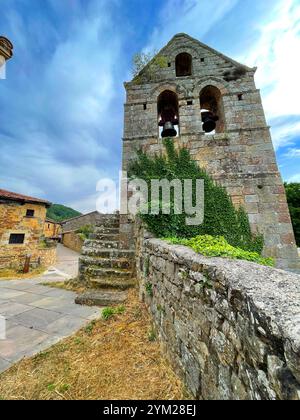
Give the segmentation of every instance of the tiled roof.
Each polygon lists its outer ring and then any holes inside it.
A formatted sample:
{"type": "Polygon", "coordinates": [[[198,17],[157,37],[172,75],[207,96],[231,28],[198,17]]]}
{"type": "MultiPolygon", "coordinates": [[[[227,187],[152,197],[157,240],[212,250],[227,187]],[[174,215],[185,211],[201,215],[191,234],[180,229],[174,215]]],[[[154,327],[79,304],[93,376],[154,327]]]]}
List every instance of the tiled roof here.
{"type": "Polygon", "coordinates": [[[49,201],[20,194],[0,189],[0,199],[9,200],[27,203],[45,204],[47,207],[52,205],[49,201]]]}

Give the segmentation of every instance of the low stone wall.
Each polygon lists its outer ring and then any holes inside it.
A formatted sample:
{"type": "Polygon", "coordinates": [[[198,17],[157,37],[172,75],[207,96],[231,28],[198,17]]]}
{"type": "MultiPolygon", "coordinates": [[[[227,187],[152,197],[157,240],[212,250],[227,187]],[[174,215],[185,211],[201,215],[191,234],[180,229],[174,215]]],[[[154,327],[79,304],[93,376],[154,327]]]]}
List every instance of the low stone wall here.
{"type": "Polygon", "coordinates": [[[206,258],[185,247],[170,245],[158,239],[144,239],[142,230],[137,233],[137,271],[140,284],[140,293],[149,308],[164,349],[174,367],[196,399],[215,400],[271,400],[300,399],[300,276],[247,262],[217,258],[206,258]]]}
{"type": "Polygon", "coordinates": [[[35,260],[39,259],[40,261],[40,265],[41,265],[46,268],[50,267],[55,265],[57,260],[57,246],[54,246],[50,248],[41,249],[37,251],[37,255],[34,255],[33,258],[35,260]]]}
{"type": "Polygon", "coordinates": [[[80,237],[79,235],[74,232],[67,232],[63,234],[63,238],[62,243],[63,241],[63,245],[70,249],[79,253],[81,253],[81,252],[84,242],[80,237]]]}
{"type": "Polygon", "coordinates": [[[57,247],[54,243],[53,246],[48,248],[27,249],[23,247],[19,247],[14,254],[9,253],[5,256],[0,256],[0,269],[6,269],[23,270],[26,258],[29,254],[31,256],[30,260],[30,264],[33,269],[41,265],[46,268],[55,265],[57,257],[57,247]]]}

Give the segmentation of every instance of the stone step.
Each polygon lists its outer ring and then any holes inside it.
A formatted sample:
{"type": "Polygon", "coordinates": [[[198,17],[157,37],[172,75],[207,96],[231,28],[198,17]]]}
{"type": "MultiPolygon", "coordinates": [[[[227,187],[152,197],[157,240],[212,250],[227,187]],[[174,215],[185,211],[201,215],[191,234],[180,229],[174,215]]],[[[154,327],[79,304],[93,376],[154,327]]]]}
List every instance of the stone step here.
{"type": "Polygon", "coordinates": [[[96,234],[110,234],[114,235],[115,234],[119,234],[119,227],[114,228],[108,227],[95,227],[93,233],[96,234]]]}
{"type": "Polygon", "coordinates": [[[84,246],[82,250],[82,256],[95,257],[114,259],[115,258],[127,258],[131,260],[133,260],[135,256],[135,251],[131,250],[113,249],[105,249],[103,248],[99,249],[90,247],[86,247],[84,246]]]}
{"type": "Polygon", "coordinates": [[[94,239],[89,239],[85,241],[84,246],[86,248],[109,249],[118,249],[119,247],[119,241],[100,240],[94,239]]]}
{"type": "Polygon", "coordinates": [[[129,269],[133,268],[134,263],[132,259],[124,258],[107,258],[95,257],[81,256],[79,260],[80,267],[97,266],[103,268],[129,269]]]}
{"type": "Polygon", "coordinates": [[[110,220],[104,220],[100,222],[96,222],[96,228],[119,228],[120,224],[120,220],[118,219],[112,219],[110,220]]]}
{"type": "Polygon", "coordinates": [[[132,270],[125,269],[111,268],[103,268],[96,266],[89,266],[85,267],[81,267],[81,271],[80,269],[81,274],[85,274],[90,278],[101,278],[105,279],[110,278],[117,278],[128,279],[132,277],[132,270]]]}
{"type": "Polygon", "coordinates": [[[75,299],[75,303],[80,305],[93,306],[105,307],[109,306],[123,303],[127,298],[127,292],[109,291],[105,289],[103,290],[96,290],[88,291],[80,295],[75,299]]]}
{"type": "Polygon", "coordinates": [[[127,280],[125,280],[121,278],[106,278],[100,277],[98,278],[91,278],[89,279],[89,283],[93,288],[98,289],[103,289],[107,288],[110,289],[114,289],[127,290],[128,289],[136,286],[136,280],[131,277],[127,280]]]}
{"type": "Polygon", "coordinates": [[[103,241],[101,240],[110,241],[119,241],[119,233],[115,234],[101,233],[92,233],[91,235],[90,233],[89,239],[96,240],[98,240],[103,241]]]}

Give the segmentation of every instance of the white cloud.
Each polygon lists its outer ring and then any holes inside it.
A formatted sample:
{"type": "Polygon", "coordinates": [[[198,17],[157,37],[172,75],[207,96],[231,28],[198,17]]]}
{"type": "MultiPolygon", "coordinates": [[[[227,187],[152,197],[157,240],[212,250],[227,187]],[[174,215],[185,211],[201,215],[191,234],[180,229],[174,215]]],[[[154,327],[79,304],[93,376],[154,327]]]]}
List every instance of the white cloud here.
{"type": "MultiPolygon", "coordinates": [[[[39,26],[34,34],[31,28],[35,23],[33,15],[28,16],[28,23],[23,14],[12,9],[7,11],[8,19],[11,26],[11,37],[14,41],[16,53],[13,63],[18,68],[18,74],[12,77],[13,83],[2,84],[0,103],[2,124],[0,137],[1,151],[0,182],[2,187],[25,194],[44,197],[52,201],[64,203],[74,202],[78,208],[88,212],[95,207],[93,200],[88,196],[95,191],[97,181],[103,177],[112,176],[119,169],[120,152],[117,157],[112,154],[117,147],[121,148],[121,134],[122,118],[116,123],[120,113],[116,104],[123,99],[123,87],[117,80],[122,69],[115,64],[121,62],[124,52],[122,48],[122,32],[114,29],[111,3],[93,0],[87,5],[83,5],[81,10],[77,1],[78,8],[68,15],[63,29],[59,27],[59,22],[52,26],[51,20],[44,19],[47,23],[44,28],[39,26]],[[35,48],[37,44],[35,37],[39,39],[39,47],[43,54],[36,54],[35,48]],[[59,32],[59,37],[54,36],[57,28],[59,32]]],[[[63,13],[69,13],[68,6],[59,1],[53,0],[52,4],[62,17],[63,13]]]]}
{"type": "MultiPolygon", "coordinates": [[[[258,87],[262,88],[263,101],[268,121],[280,117],[300,116],[300,108],[299,104],[300,92],[299,74],[300,62],[300,3],[296,0],[282,0],[275,8],[267,22],[260,22],[258,28],[261,34],[258,42],[253,47],[252,51],[246,53],[240,57],[240,61],[258,66],[258,70],[256,76],[256,80],[258,87]]],[[[282,127],[274,130],[274,143],[277,148],[288,144],[288,139],[300,132],[300,122],[290,127],[282,127]]]]}
{"type": "Polygon", "coordinates": [[[164,46],[177,32],[184,32],[198,39],[200,39],[238,3],[238,0],[210,0],[209,2],[205,0],[170,0],[164,2],[161,10],[159,23],[155,28],[148,44],[145,50],[152,51],[164,46]]]}
{"type": "Polygon", "coordinates": [[[300,136],[300,120],[299,122],[284,124],[272,127],[272,137],[275,150],[277,150],[281,147],[291,146],[295,144],[293,138],[294,140],[296,136],[300,136]]]}
{"type": "Polygon", "coordinates": [[[300,173],[296,174],[289,178],[287,182],[290,183],[299,183],[300,181],[300,173]]]}
{"type": "Polygon", "coordinates": [[[287,153],[284,154],[284,157],[293,158],[300,158],[300,149],[292,148],[290,148],[287,153]]]}

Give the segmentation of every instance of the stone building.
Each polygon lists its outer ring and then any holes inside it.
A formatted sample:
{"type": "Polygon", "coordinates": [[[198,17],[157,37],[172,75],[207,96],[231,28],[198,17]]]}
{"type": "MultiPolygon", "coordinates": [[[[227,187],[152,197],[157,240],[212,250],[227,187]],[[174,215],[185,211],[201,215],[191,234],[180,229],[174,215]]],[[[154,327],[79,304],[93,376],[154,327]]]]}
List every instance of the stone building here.
{"type": "MultiPolygon", "coordinates": [[[[227,188],[235,205],[245,207],[249,216],[253,232],[263,234],[265,239],[265,255],[276,258],[278,268],[291,269],[299,269],[299,260],[284,188],[277,164],[269,127],[266,121],[261,99],[260,92],[256,87],[254,79],[256,68],[250,68],[231,59],[185,34],[177,34],[140,73],[135,79],[125,85],[127,96],[125,107],[125,122],[123,144],[123,171],[127,169],[130,161],[135,155],[135,150],[141,148],[150,153],[158,153],[162,151],[162,131],[166,122],[172,122],[173,126],[171,133],[177,144],[188,148],[196,161],[212,175],[215,180],[227,188]]],[[[124,248],[132,247],[133,239],[132,230],[127,216],[121,216],[121,224],[120,233],[124,248]]]]}
{"type": "Polygon", "coordinates": [[[59,240],[62,233],[62,228],[61,223],[60,223],[48,218],[46,218],[44,226],[44,236],[47,238],[55,240],[59,240]]]}
{"type": "Polygon", "coordinates": [[[31,255],[31,262],[35,264],[39,263],[45,266],[51,265],[55,262],[56,254],[56,247],[52,248],[45,248],[43,243],[44,233],[44,227],[47,208],[51,205],[48,201],[36,198],[26,196],[4,190],[0,190],[0,269],[12,268],[19,269],[23,267],[27,255],[31,255]]]}

